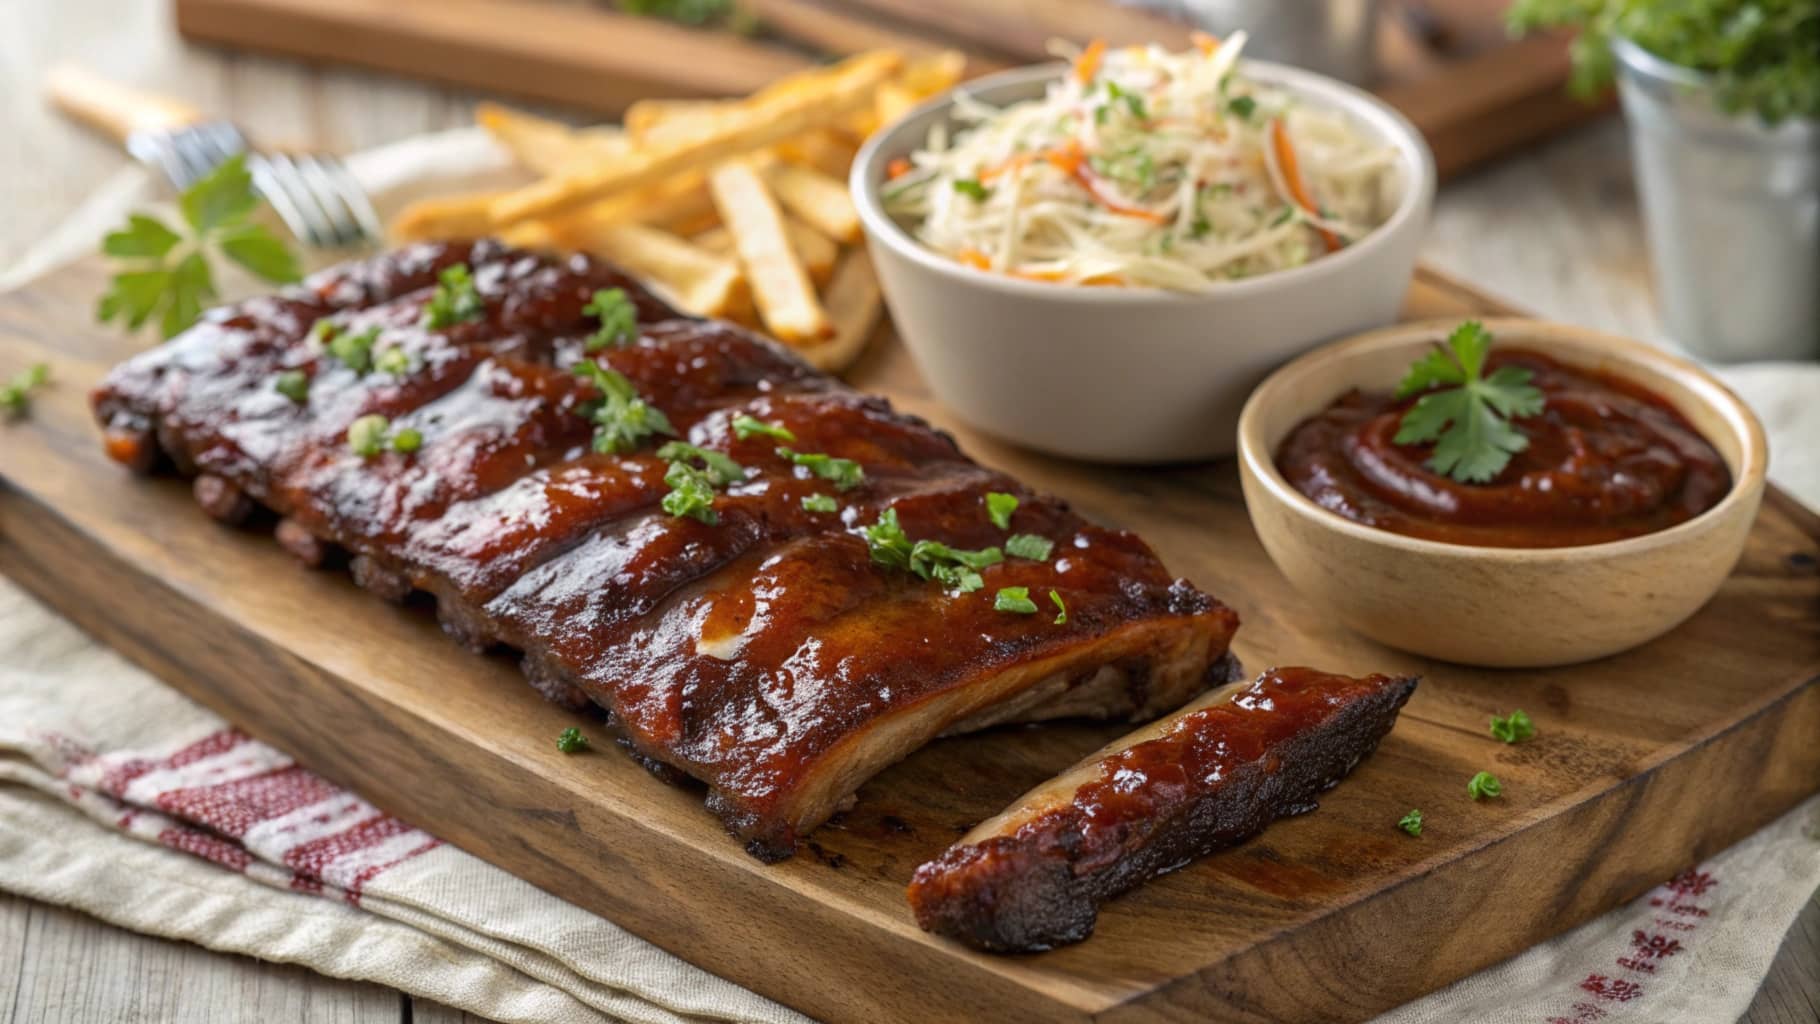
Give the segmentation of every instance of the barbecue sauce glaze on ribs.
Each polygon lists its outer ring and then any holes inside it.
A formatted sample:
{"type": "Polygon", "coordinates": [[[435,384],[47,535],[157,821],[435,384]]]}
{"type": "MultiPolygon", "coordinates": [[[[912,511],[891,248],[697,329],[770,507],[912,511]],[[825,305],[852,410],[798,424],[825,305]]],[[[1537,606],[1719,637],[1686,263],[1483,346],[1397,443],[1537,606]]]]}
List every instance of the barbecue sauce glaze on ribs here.
{"type": "Polygon", "coordinates": [[[1276,818],[1313,810],[1316,796],[1342,779],[1387,734],[1418,680],[1377,675],[1354,679],[1307,668],[1270,669],[1236,693],[1218,690],[1178,713],[1128,735],[1027,794],[916,871],[907,895],[920,926],[985,950],[1031,953],[1082,940],[1091,935],[1100,903],[1208,853],[1256,834],[1276,818]]]}
{"type": "Polygon", "coordinates": [[[322,272],[293,290],[214,311],[181,337],[118,366],[91,397],[112,457],[144,473],[163,463],[190,477],[209,514],[234,521],[261,505],[278,513],[277,539],[311,565],[345,549],[356,582],[390,599],[428,591],[448,632],[476,650],[503,645],[522,652],[527,679],[553,701],[603,706],[633,753],[659,774],[705,782],[710,808],[763,860],[784,858],[873,774],[939,735],[1006,722],[1073,716],[1145,720],[1188,701],[1218,672],[1238,617],[1165,569],[1137,536],[1088,524],[1063,504],[969,460],[946,434],[810,369],[777,345],[730,324],[686,318],[615,269],[583,257],[552,259],[485,242],[425,244],[322,272]],[[661,436],[619,455],[596,453],[586,406],[601,396],[572,367],[587,358],[623,374],[687,441],[732,456],[748,475],[715,495],[716,524],[666,514],[661,436]],[[1009,532],[1041,534],[1056,545],[1047,563],[1012,558],[982,570],[984,589],[962,594],[871,559],[863,528],[892,508],[907,535],[970,550],[1006,542],[983,505],[992,490],[1019,498],[1009,532]],[[777,454],[773,437],[737,438],[730,423],[741,412],[794,432],[793,449],[858,461],[866,482],[844,493],[777,454]],[[371,351],[403,350],[409,370],[361,373],[327,354],[311,328],[324,318],[340,332],[379,331],[371,351]],[[472,320],[428,330],[424,312],[442,270],[466,264],[485,308],[472,320]],[[638,338],[588,353],[599,320],[583,311],[598,289],[622,288],[637,309],[638,338]],[[370,413],[422,434],[420,449],[361,457],[349,448],[349,424],[370,413]],[[1066,601],[1067,618],[993,610],[997,589],[1024,585],[1041,602],[1052,588],[1066,601]],[[282,395],[274,382],[287,370],[309,377],[305,401],[282,395]],[[808,495],[834,495],[838,513],[805,510],[808,495]]]}

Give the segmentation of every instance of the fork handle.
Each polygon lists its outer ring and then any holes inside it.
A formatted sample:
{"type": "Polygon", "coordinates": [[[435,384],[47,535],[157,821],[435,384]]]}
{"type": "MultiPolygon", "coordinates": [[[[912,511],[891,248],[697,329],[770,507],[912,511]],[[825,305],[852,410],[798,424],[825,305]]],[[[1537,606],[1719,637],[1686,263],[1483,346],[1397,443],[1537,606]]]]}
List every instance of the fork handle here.
{"type": "Polygon", "coordinates": [[[53,106],[63,113],[123,143],[135,132],[173,129],[204,120],[200,111],[180,101],[138,91],[100,77],[82,67],[66,63],[53,69],[46,79],[46,95],[53,106]]]}

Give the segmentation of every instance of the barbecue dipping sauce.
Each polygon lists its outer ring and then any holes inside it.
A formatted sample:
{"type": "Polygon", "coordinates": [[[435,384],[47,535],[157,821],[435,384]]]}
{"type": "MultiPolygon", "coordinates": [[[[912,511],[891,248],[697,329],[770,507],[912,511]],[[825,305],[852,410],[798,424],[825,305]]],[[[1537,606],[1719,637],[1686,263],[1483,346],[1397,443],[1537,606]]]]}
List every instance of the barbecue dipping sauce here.
{"type": "Polygon", "coordinates": [[[1567,367],[1541,354],[1518,348],[1498,348],[1487,359],[1487,371],[1510,364],[1530,370],[1547,403],[1539,415],[1515,421],[1530,440],[1497,477],[1485,484],[1463,484],[1427,468],[1433,445],[1398,445],[1392,442],[1404,413],[1417,399],[1396,400],[1389,393],[1350,391],[1293,430],[1277,452],[1277,465],[1291,485],[1323,507],[1356,522],[1405,535],[1450,543],[1515,548],[1548,548],[1603,543],[1662,530],[1688,520],[1717,504],[1730,489],[1732,477],[1717,451],[1662,398],[1633,383],[1606,373],[1567,367]]]}

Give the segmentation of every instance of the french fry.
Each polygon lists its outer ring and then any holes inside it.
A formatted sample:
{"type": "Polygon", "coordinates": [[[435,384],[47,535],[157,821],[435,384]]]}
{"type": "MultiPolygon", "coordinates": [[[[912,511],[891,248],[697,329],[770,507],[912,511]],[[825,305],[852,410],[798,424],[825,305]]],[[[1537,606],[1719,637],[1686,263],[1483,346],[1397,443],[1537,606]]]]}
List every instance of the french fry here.
{"type": "Polygon", "coordinates": [[[498,198],[489,209],[496,226],[557,214],[618,193],[622,193],[772,145],[834,123],[871,102],[876,88],[902,65],[899,54],[881,51],[857,56],[833,66],[806,73],[786,91],[767,97],[769,89],[737,102],[699,122],[670,142],[562,172],[498,198]]]}
{"type": "Polygon", "coordinates": [[[862,246],[847,249],[823,295],[826,312],[834,327],[834,336],[826,342],[801,349],[799,354],[812,365],[827,372],[841,373],[855,362],[875,332],[882,313],[882,303],[878,283],[867,252],[862,246]]]}
{"type": "Polygon", "coordinates": [[[763,177],[749,162],[734,160],[718,165],[709,175],[709,187],[722,220],[729,230],[760,316],[770,332],[787,344],[803,346],[829,338],[834,330],[817,298],[808,275],[792,247],[781,209],[766,187],[763,177]]]}
{"type": "Polygon", "coordinates": [[[780,158],[788,162],[810,167],[823,173],[844,180],[858,149],[852,142],[837,132],[824,129],[779,144],[774,150],[780,158]]]}
{"type": "MultiPolygon", "coordinates": [[[[796,218],[786,214],[784,219],[791,246],[813,282],[818,286],[825,285],[832,276],[839,253],[839,246],[830,238],[796,218]]],[[[692,237],[691,242],[705,250],[719,254],[733,254],[735,250],[732,235],[723,225],[692,237]]]]}
{"type": "Polygon", "coordinates": [[[710,122],[714,117],[725,114],[738,101],[646,99],[635,102],[626,110],[623,120],[627,132],[636,145],[647,146],[661,144],[666,136],[673,139],[710,122]]]}
{"type": "Polygon", "coordinates": [[[966,73],[968,57],[960,51],[947,50],[915,59],[907,63],[895,81],[920,101],[934,96],[956,85],[966,73]]]}
{"type": "Polygon", "coordinates": [[[858,214],[844,181],[831,177],[813,169],[794,164],[780,163],[769,170],[767,180],[778,201],[803,221],[837,241],[849,243],[858,241],[863,236],[858,214]]]}
{"type": "Polygon", "coordinates": [[[710,253],[673,234],[642,224],[619,224],[557,229],[556,234],[562,241],[615,262],[639,276],[648,279],[672,301],[687,312],[706,317],[724,317],[751,303],[750,291],[735,259],[710,253]]]}
{"type": "Polygon", "coordinates": [[[629,152],[632,144],[623,132],[608,128],[577,130],[558,122],[528,114],[489,101],[476,108],[476,121],[497,141],[512,153],[519,163],[539,175],[555,174],[589,160],[611,159],[629,152]]]}
{"type": "Polygon", "coordinates": [[[492,205],[505,193],[487,192],[428,198],[412,202],[393,221],[390,232],[396,242],[409,242],[430,239],[450,239],[475,238],[491,233],[494,226],[490,212],[492,205]]]}

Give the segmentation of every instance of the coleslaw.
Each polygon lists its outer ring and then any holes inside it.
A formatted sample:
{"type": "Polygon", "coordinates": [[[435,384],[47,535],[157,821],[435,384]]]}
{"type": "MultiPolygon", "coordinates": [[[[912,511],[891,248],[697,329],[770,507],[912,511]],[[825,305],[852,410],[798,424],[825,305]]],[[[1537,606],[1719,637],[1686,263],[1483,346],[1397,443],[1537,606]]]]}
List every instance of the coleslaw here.
{"type": "Polygon", "coordinates": [[[1109,50],[1099,41],[1067,56],[1073,65],[1041,98],[994,108],[961,90],[954,102],[955,131],[938,123],[921,150],[891,165],[882,195],[888,210],[930,248],[975,268],[1055,283],[1143,286],[1188,291],[1303,264],[1354,242],[1387,220],[1403,189],[1397,152],[1345,114],[1307,102],[1288,89],[1246,78],[1240,56],[1246,36],[1237,33],[1223,41],[1197,35],[1195,48],[1177,53],[1153,46],[1109,50]]]}

